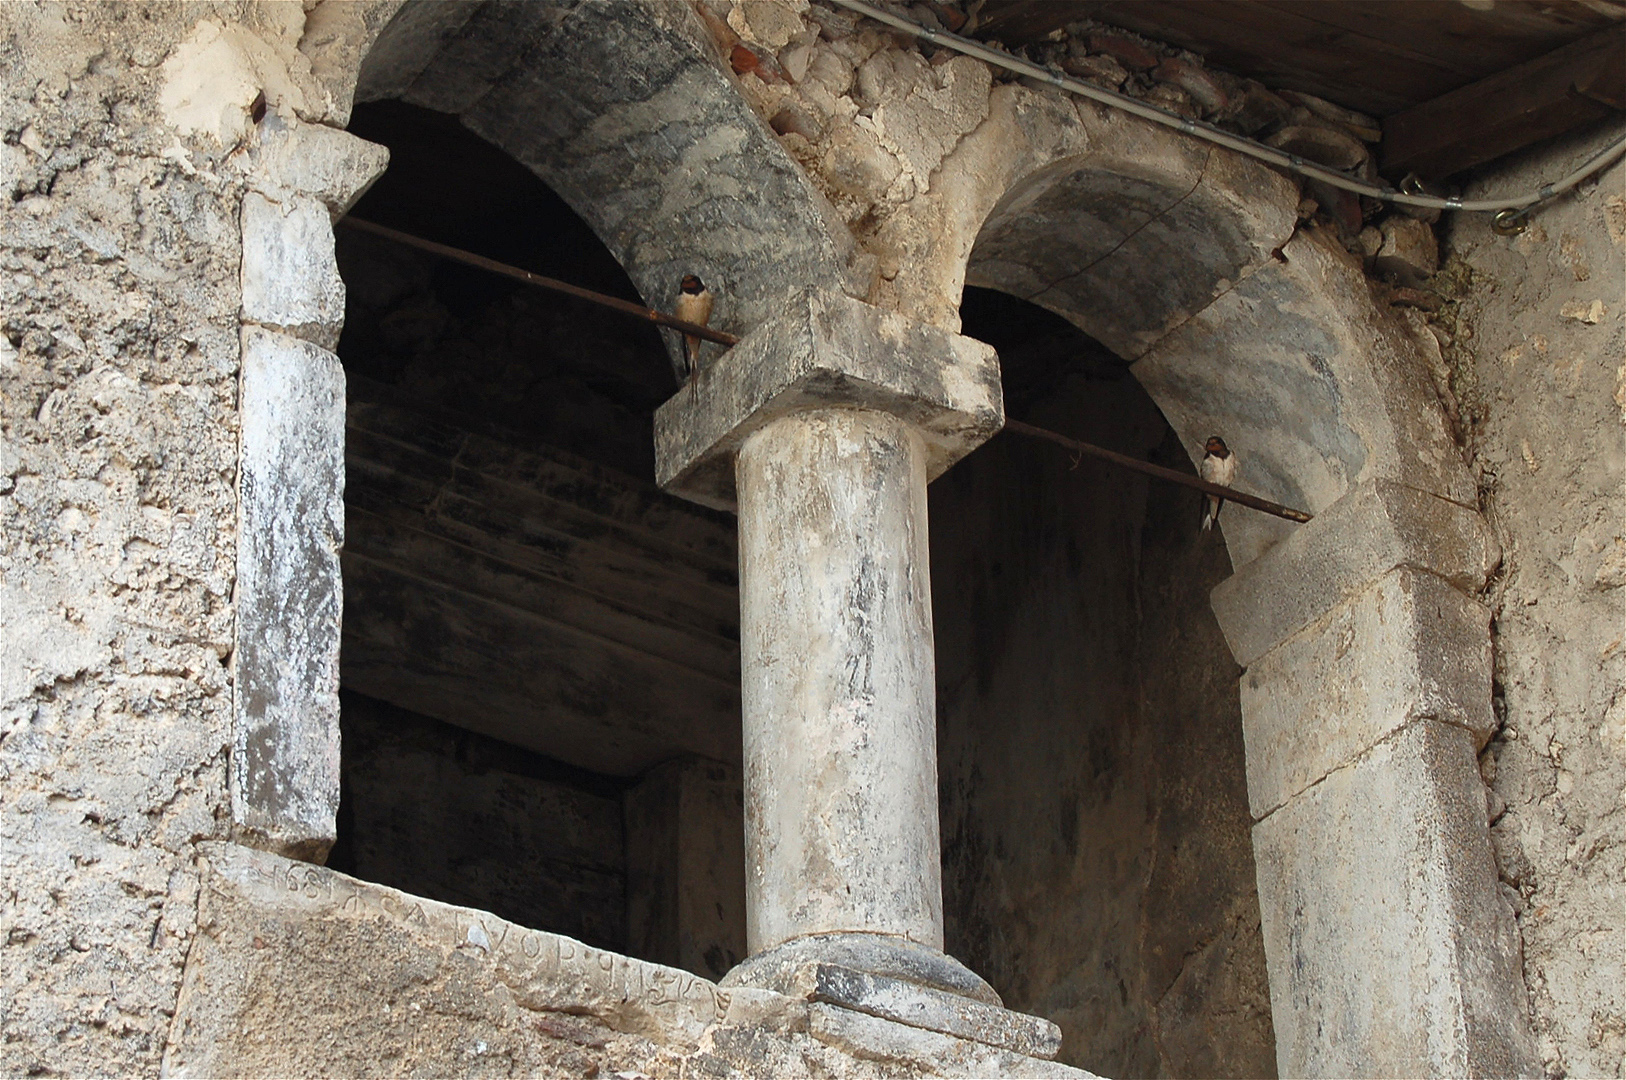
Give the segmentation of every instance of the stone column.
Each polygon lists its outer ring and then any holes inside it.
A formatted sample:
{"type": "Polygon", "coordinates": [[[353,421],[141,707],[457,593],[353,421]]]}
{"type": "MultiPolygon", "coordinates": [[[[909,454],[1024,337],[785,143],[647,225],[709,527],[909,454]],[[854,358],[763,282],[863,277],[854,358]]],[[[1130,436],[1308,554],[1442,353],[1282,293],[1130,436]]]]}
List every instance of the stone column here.
{"type": "Polygon", "coordinates": [[[1476,754],[1492,734],[1490,613],[1473,598],[1499,557],[1479,515],[1461,505],[1388,481],[1362,485],[1214,590],[1213,606],[1237,661],[1245,666],[1241,694],[1259,895],[1280,1075],[1302,1077],[1539,1075],[1539,1063],[1528,1028],[1516,928],[1498,887],[1476,754]]]}
{"type": "Polygon", "coordinates": [[[751,954],[809,934],[851,931],[891,934],[940,949],[943,943],[936,771],[934,665],[927,538],[925,447],[908,423],[887,412],[829,407],[779,418],[745,440],[736,464],[740,511],[741,627],[747,831],[747,945],[751,954]]]}
{"type": "Polygon", "coordinates": [[[723,982],[763,987],[1041,1056],[1054,1056],[1060,1033],[1050,1022],[1007,1012],[988,984],[943,952],[935,734],[935,695],[926,512],[926,483],[998,430],[1003,418],[997,359],[990,347],[838,295],[805,297],[703,370],[696,391],[678,393],[656,416],[657,479],[677,495],[739,512],[748,957],[723,982]]]}

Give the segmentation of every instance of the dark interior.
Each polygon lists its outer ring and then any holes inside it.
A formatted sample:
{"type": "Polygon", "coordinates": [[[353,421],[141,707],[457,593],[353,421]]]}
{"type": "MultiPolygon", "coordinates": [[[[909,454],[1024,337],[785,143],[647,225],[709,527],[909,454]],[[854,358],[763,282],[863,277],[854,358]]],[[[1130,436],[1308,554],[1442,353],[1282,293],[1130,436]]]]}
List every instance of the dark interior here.
{"type": "MultiPolygon", "coordinates": [[[[732,520],[655,490],[650,417],[677,386],[658,332],[646,324],[341,227],[338,259],[350,294],[340,354],[350,383],[343,675],[343,802],[332,866],[362,877],[718,978],[743,957],[743,858],[739,788],[738,624],[732,520]]],[[[1199,496],[1011,434],[999,435],[930,488],[945,905],[949,949],[992,982],[1010,1007],[1049,1016],[1064,1027],[1063,1059],[1115,1076],[1274,1075],[1274,1057],[1249,839],[1235,668],[1208,607],[1207,592],[1230,571],[1219,534],[1199,534],[1199,496]]],[[[352,214],[627,299],[640,300],[609,251],[540,179],[445,116],[389,101],[357,107],[350,130],[392,149],[390,169],[352,214]]],[[[999,348],[1009,415],[1185,471],[1191,468],[1173,432],[1120,359],[1060,318],[1011,296],[968,288],[963,331],[999,348]]]]}

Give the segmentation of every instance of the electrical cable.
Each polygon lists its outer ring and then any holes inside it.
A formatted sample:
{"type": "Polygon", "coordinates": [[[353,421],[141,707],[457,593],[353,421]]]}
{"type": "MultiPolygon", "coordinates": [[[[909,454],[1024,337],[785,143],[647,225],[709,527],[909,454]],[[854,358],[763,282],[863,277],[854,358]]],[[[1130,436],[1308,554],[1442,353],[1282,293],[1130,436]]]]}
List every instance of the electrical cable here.
{"type": "Polygon", "coordinates": [[[1533,207],[1564,193],[1626,153],[1626,136],[1611,143],[1563,178],[1520,196],[1471,200],[1415,194],[1364,181],[1247,138],[1237,136],[1205,122],[1191,120],[1112,90],[1062,76],[1051,70],[943,30],[935,30],[893,14],[863,0],[829,0],[835,4],[926,41],[1087,98],[1336,187],[1385,202],[1430,209],[1500,213],[1497,224],[1513,232],[1533,207]]]}

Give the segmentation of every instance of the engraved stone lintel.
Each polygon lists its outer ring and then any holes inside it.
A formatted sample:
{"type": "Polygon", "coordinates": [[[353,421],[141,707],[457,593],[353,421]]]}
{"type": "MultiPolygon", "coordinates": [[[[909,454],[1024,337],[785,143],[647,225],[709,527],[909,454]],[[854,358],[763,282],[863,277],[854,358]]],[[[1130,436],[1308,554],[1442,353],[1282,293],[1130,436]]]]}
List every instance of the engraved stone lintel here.
{"type": "Polygon", "coordinates": [[[789,306],[785,314],[763,324],[699,373],[695,388],[675,395],[658,410],[655,419],[657,479],[663,489],[716,509],[735,509],[735,454],[749,435],[784,415],[812,409],[843,407],[885,412],[909,422],[925,442],[927,478],[932,479],[997,432],[1005,422],[998,359],[991,346],[838,294],[810,293],[789,306]]]}

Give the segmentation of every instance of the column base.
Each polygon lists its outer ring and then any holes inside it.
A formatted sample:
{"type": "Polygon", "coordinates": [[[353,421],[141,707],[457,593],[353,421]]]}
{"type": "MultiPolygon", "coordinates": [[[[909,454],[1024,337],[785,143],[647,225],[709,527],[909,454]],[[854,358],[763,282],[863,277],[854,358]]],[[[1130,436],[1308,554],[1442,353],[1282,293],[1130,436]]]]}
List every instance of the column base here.
{"type": "Polygon", "coordinates": [[[1048,1020],[1007,1010],[993,988],[958,961],[939,950],[895,936],[865,933],[834,933],[797,938],[754,955],[725,975],[720,985],[757,987],[816,1003],[822,1003],[1044,1059],[1053,1058],[1060,1048],[1061,1030],[1048,1020]]]}

